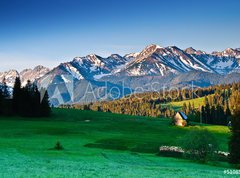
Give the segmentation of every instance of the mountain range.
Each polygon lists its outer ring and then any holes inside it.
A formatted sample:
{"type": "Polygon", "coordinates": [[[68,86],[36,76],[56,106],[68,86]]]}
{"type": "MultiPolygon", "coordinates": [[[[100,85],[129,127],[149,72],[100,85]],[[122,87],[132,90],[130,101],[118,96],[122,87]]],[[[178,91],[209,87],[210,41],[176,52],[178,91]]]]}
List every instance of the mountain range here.
{"type": "Polygon", "coordinates": [[[26,69],[19,73],[15,70],[11,70],[7,72],[0,73],[0,82],[5,78],[7,84],[12,87],[16,77],[20,77],[24,86],[28,80],[36,83],[41,87],[47,88],[50,96],[51,103],[55,105],[77,102],[89,102],[104,99],[118,98],[137,90],[136,88],[142,87],[142,92],[158,90],[162,87],[185,87],[189,85],[196,87],[201,87],[216,84],[236,82],[240,80],[240,48],[235,49],[229,48],[221,52],[206,53],[200,50],[196,50],[191,47],[183,50],[175,46],[163,47],[156,45],[150,45],[138,53],[133,53],[122,56],[114,54],[106,58],[93,54],[83,57],[75,57],[71,62],[62,63],[53,69],[49,69],[42,66],[38,66],[33,69],[26,69]],[[92,94],[92,96],[86,96],[86,94],[92,94]]]}

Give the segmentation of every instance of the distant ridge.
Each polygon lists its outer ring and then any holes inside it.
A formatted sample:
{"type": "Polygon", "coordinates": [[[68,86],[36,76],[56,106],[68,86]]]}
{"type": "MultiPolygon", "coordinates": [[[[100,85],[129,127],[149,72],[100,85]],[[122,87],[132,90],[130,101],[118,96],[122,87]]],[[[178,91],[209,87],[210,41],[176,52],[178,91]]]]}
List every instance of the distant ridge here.
{"type": "MultiPolygon", "coordinates": [[[[71,77],[73,80],[73,87],[80,83],[81,83],[81,91],[77,96],[76,102],[80,101],[85,102],[81,92],[86,88],[89,82],[93,85],[95,90],[102,87],[106,81],[110,83],[110,86],[122,87],[121,81],[125,80],[125,85],[133,90],[138,86],[146,86],[149,82],[149,77],[153,81],[157,81],[162,85],[167,83],[168,85],[183,86],[194,81],[196,86],[203,86],[240,80],[239,78],[240,68],[240,52],[239,48],[234,49],[230,48],[220,52],[207,53],[201,50],[197,50],[191,47],[183,50],[175,46],[162,47],[154,44],[151,44],[145,48],[140,52],[127,54],[123,56],[117,54],[113,54],[106,58],[93,54],[82,57],[75,57],[72,61],[59,64],[59,65],[51,70],[40,65],[32,69],[26,69],[20,72],[13,70],[0,73],[0,82],[5,78],[8,85],[12,87],[16,77],[20,77],[24,86],[29,79],[32,82],[37,81],[40,87],[43,81],[47,81],[49,75],[52,79],[48,86],[50,97],[53,97],[55,88],[59,86],[65,85],[72,81],[67,78],[71,77]],[[228,76],[229,79],[226,82],[226,77],[221,77],[222,76],[228,76]]],[[[69,102],[70,95],[66,88],[62,87],[59,96],[64,98],[62,103],[65,103],[69,102]]],[[[88,101],[92,99],[88,97],[88,101]]]]}

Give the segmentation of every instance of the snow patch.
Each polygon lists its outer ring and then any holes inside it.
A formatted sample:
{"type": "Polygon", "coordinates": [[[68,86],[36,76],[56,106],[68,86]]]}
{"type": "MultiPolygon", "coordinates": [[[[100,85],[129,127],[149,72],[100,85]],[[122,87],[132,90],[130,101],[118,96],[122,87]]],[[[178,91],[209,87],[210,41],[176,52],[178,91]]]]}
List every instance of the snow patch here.
{"type": "Polygon", "coordinates": [[[84,79],[84,77],[80,74],[78,70],[70,64],[66,64],[66,68],[69,73],[72,74],[73,77],[79,80],[84,79]]]}
{"type": "Polygon", "coordinates": [[[103,78],[101,77],[112,75],[110,74],[112,73],[106,74],[100,73],[102,74],[95,75],[94,78],[96,80],[103,78]]]}
{"type": "Polygon", "coordinates": [[[67,79],[65,75],[61,75],[61,77],[65,83],[71,83],[71,80],[67,79]]]}

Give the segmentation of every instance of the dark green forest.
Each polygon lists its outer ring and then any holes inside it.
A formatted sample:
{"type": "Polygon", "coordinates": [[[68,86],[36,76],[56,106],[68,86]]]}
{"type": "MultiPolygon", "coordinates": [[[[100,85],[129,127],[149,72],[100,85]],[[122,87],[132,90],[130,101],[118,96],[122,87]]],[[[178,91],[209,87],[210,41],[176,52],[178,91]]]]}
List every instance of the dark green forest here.
{"type": "Polygon", "coordinates": [[[237,104],[237,102],[240,97],[240,83],[234,83],[232,84],[220,85],[212,86],[205,88],[197,88],[193,90],[184,89],[180,89],[177,91],[165,92],[161,91],[157,92],[140,93],[127,96],[121,99],[116,100],[112,101],[104,101],[92,103],[85,104],[63,105],[61,107],[70,108],[68,107],[84,110],[90,110],[123,114],[142,116],[161,117],[173,117],[177,111],[169,103],[177,101],[185,101],[181,109],[185,113],[188,115],[190,120],[192,121],[210,124],[227,125],[231,119],[233,111],[237,104]],[[205,97],[203,105],[196,106],[192,99],[198,98],[205,97]]]}
{"type": "Polygon", "coordinates": [[[50,115],[51,111],[48,94],[47,91],[43,91],[44,94],[42,98],[37,86],[29,81],[28,82],[26,86],[22,87],[20,78],[16,78],[13,90],[14,91],[10,91],[10,89],[7,85],[4,79],[0,88],[0,115],[11,116],[33,117],[46,117],[50,115]]]}

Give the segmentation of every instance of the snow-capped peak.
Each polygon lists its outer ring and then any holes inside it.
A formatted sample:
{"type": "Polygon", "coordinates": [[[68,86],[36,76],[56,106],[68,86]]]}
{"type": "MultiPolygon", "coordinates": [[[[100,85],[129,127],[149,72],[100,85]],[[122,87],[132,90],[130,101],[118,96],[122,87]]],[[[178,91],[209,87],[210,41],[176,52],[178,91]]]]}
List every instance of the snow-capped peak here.
{"type": "Polygon", "coordinates": [[[97,63],[101,63],[101,62],[100,58],[102,57],[95,55],[97,54],[92,54],[88,55],[85,57],[91,61],[95,61],[97,63]]]}
{"type": "Polygon", "coordinates": [[[96,66],[101,66],[103,62],[101,57],[96,55],[97,54],[89,54],[91,55],[87,55],[86,57],[75,57],[72,62],[75,62],[79,64],[80,66],[85,65],[90,65],[92,64],[96,66]]]}
{"type": "Polygon", "coordinates": [[[6,82],[7,85],[11,87],[15,86],[14,85],[14,84],[16,77],[19,77],[19,73],[15,70],[12,69],[6,72],[0,73],[0,83],[2,82],[6,82]]]}
{"type": "Polygon", "coordinates": [[[141,54],[137,55],[136,60],[139,61],[140,61],[148,56],[149,56],[155,52],[159,49],[164,49],[164,48],[154,44],[152,44],[148,46],[141,52],[139,53],[141,54]]]}
{"type": "Polygon", "coordinates": [[[226,49],[225,50],[221,52],[218,52],[216,51],[211,54],[217,56],[222,57],[233,57],[240,58],[240,51],[238,49],[228,48],[226,49]]]}
{"type": "Polygon", "coordinates": [[[140,53],[131,53],[127,54],[123,57],[125,58],[129,61],[131,61],[135,59],[140,53]]]}
{"type": "Polygon", "coordinates": [[[155,44],[150,44],[152,45],[148,45],[144,50],[155,50],[163,48],[163,47],[160,46],[155,44]]]}
{"type": "Polygon", "coordinates": [[[6,72],[0,73],[0,84],[4,78],[8,86],[13,87],[15,82],[16,77],[20,77],[22,84],[22,86],[24,86],[26,85],[28,80],[32,82],[33,82],[37,79],[38,79],[43,76],[48,72],[50,71],[49,69],[40,65],[38,66],[37,66],[33,69],[25,69],[19,73],[18,71],[14,70],[10,70],[6,72]]]}
{"type": "Polygon", "coordinates": [[[98,56],[95,54],[90,54],[85,57],[93,58],[97,58],[98,56]]]}
{"type": "MultiPolygon", "coordinates": [[[[128,54],[123,57],[117,54],[113,54],[106,58],[93,54],[88,55],[84,57],[75,57],[72,61],[64,63],[49,72],[55,75],[71,75],[76,79],[80,80],[84,79],[97,80],[108,75],[120,75],[124,74],[133,76],[136,75],[140,76],[145,75],[164,75],[168,73],[182,73],[192,71],[201,71],[214,73],[227,74],[240,68],[240,48],[235,49],[229,48],[221,52],[213,52],[212,54],[208,54],[202,51],[190,47],[184,50],[181,49],[175,46],[163,47],[153,44],[151,44],[145,48],[139,53],[132,53],[128,54]]],[[[21,72],[20,75],[23,83],[29,80],[33,81],[37,78],[44,76],[50,70],[42,66],[38,66],[33,69],[27,69],[21,72]]],[[[8,83],[13,83],[16,77],[19,76],[15,70],[3,73],[0,73],[0,80],[4,77],[8,78],[10,82],[8,83]]]]}
{"type": "Polygon", "coordinates": [[[196,54],[197,51],[195,49],[191,47],[188,48],[184,50],[184,51],[189,54],[196,54]]]}
{"type": "Polygon", "coordinates": [[[41,65],[36,66],[34,69],[26,69],[21,72],[20,71],[20,76],[22,83],[23,86],[26,85],[28,80],[31,80],[29,81],[33,82],[38,79],[40,78],[50,71],[51,70],[41,65]]]}

